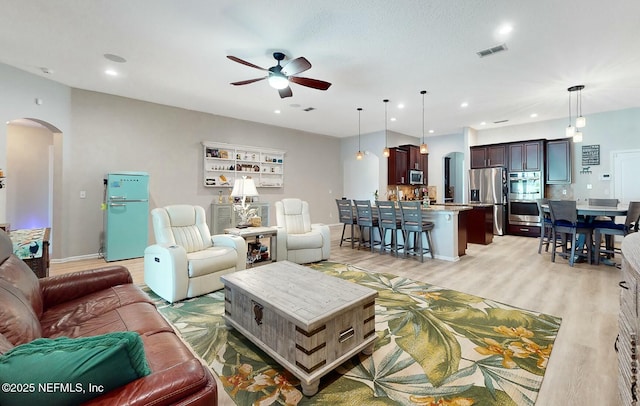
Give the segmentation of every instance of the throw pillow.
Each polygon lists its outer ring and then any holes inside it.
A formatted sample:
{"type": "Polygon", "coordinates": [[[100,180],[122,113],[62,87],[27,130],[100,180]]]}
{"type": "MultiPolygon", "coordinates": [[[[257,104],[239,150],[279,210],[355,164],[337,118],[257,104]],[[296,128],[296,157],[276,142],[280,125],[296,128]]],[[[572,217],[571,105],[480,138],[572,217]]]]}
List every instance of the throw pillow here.
{"type": "Polygon", "coordinates": [[[140,335],[135,332],[117,332],[99,336],[76,338],[37,339],[29,343],[18,346],[0,357],[0,381],[3,385],[0,394],[0,403],[4,406],[32,404],[63,405],[80,404],[151,373],[145,356],[143,344],[140,335]]]}

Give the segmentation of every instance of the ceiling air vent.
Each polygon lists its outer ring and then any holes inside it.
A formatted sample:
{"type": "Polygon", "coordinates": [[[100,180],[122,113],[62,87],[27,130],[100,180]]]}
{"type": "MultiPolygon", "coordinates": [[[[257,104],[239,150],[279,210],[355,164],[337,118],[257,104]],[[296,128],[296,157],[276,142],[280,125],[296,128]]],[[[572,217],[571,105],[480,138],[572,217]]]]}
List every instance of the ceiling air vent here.
{"type": "Polygon", "coordinates": [[[499,124],[504,123],[510,121],[507,119],[503,119],[505,120],[494,121],[494,124],[499,124]]]}
{"type": "Polygon", "coordinates": [[[315,110],[315,108],[313,107],[308,107],[302,110],[306,112],[307,112],[315,110]]]}
{"type": "Polygon", "coordinates": [[[499,52],[505,51],[508,49],[505,44],[501,44],[496,46],[483,50],[477,52],[478,56],[482,58],[483,57],[489,56],[499,52]]]}

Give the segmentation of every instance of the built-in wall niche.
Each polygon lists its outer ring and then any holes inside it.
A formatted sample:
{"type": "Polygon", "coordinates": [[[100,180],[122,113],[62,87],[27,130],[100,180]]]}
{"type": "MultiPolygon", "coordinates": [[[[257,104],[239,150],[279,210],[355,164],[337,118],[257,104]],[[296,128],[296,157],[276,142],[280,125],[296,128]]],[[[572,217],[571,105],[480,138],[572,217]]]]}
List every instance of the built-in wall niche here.
{"type": "Polygon", "coordinates": [[[285,151],[265,148],[222,143],[208,142],[203,143],[203,154],[204,172],[203,181],[205,187],[222,188],[233,187],[235,179],[245,176],[252,177],[257,187],[284,187],[284,165],[285,151]]]}

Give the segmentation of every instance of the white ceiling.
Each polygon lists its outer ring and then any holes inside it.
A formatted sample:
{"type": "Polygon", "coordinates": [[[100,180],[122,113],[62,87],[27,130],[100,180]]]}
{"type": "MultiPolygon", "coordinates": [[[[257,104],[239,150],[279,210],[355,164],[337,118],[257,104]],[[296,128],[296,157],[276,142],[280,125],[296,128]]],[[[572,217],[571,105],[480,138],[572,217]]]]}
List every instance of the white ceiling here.
{"type": "Polygon", "coordinates": [[[0,62],[74,87],[338,137],[358,134],[358,107],[362,107],[361,133],[384,130],[384,98],[388,99],[389,130],[419,137],[422,132],[422,89],[429,91],[425,101],[426,127],[436,135],[458,133],[467,126],[479,129],[567,117],[569,106],[569,86],[583,84],[583,114],[640,106],[640,1],[622,0],[322,0],[243,0],[0,0],[0,62]],[[326,92],[292,84],[293,97],[284,99],[264,81],[237,87],[228,83],[264,76],[263,72],[226,59],[230,54],[265,68],[276,65],[272,52],[283,51],[290,59],[304,55],[314,66],[300,75],[333,83],[326,92]],[[505,42],[508,50],[482,59],[476,52],[505,42]],[[513,25],[513,32],[502,38],[497,31],[504,22],[513,25]],[[113,63],[103,56],[111,53],[127,59],[126,63],[113,63]],[[105,68],[118,69],[119,77],[104,76],[105,68]]]}

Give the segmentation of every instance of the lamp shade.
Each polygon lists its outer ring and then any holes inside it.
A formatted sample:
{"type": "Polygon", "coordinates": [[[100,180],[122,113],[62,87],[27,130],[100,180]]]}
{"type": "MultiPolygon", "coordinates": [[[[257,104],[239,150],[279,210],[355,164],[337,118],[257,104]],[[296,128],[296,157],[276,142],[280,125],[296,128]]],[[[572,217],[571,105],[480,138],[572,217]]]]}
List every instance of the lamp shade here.
{"type": "Polygon", "coordinates": [[[252,178],[248,178],[244,176],[240,179],[235,179],[234,186],[230,195],[236,197],[255,196],[259,196],[254,182],[252,178]]]}

